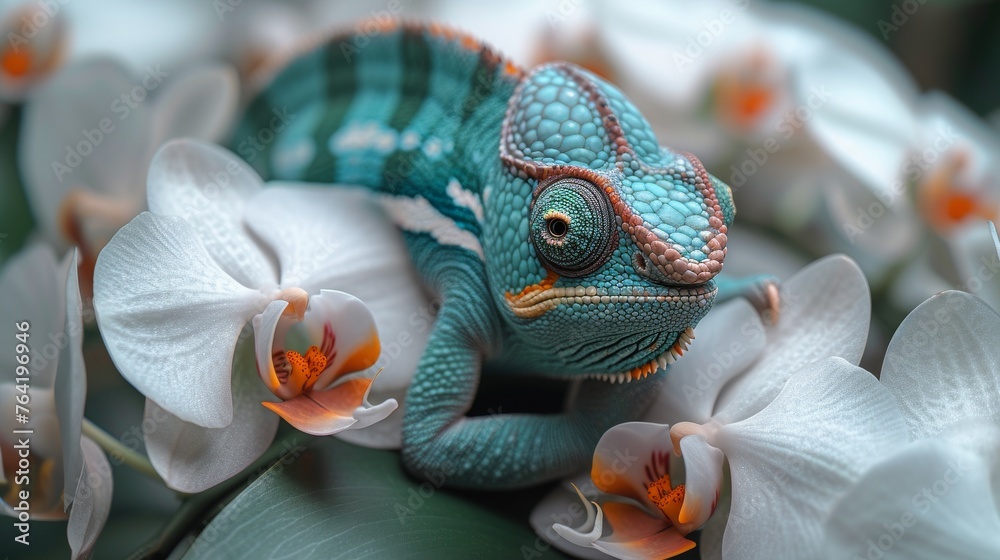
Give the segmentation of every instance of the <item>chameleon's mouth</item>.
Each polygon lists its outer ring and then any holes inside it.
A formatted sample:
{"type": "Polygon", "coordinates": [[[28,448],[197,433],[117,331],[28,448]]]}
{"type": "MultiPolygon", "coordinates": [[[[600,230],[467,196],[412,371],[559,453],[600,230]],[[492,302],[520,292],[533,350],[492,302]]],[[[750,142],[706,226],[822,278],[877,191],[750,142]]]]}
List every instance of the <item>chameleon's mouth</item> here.
{"type": "Polygon", "coordinates": [[[526,291],[515,296],[508,294],[507,302],[515,316],[522,318],[535,318],[562,304],[574,304],[591,305],[614,304],[670,303],[703,304],[714,299],[718,289],[713,281],[703,284],[686,287],[667,287],[663,293],[651,294],[646,290],[633,290],[627,293],[610,294],[594,287],[551,287],[539,290],[526,291]]]}
{"type": "Polygon", "coordinates": [[[642,379],[676,361],[688,348],[690,343],[695,337],[693,328],[688,327],[679,334],[676,341],[668,350],[649,362],[622,373],[588,374],[584,377],[605,381],[614,384],[620,384],[642,379]]]}

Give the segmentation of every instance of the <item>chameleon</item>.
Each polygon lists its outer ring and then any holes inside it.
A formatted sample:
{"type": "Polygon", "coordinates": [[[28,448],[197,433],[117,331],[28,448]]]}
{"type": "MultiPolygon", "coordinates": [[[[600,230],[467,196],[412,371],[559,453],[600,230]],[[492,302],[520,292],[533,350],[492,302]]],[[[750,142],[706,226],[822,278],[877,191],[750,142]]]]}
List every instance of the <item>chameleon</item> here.
{"type": "MultiPolygon", "coordinates": [[[[717,300],[729,228],[736,214],[730,187],[707,171],[694,155],[660,146],[648,122],[616,86],[567,61],[542,64],[527,72],[476,38],[442,25],[393,22],[361,23],[351,31],[317,37],[259,71],[234,138],[259,138],[232,147],[264,177],[369,188],[402,232],[412,261],[425,283],[439,295],[442,303],[405,400],[401,457],[409,472],[428,478],[445,472],[447,486],[486,489],[520,488],[571,475],[588,464],[598,439],[611,426],[638,418],[654,399],[668,367],[688,348],[695,327],[717,300]],[[562,414],[507,414],[467,417],[485,363],[491,363],[490,375],[528,371],[576,383],[574,400],[562,414]],[[277,111],[288,115],[286,125],[265,135],[277,111]]],[[[731,280],[738,292],[771,284],[731,280]]]]}

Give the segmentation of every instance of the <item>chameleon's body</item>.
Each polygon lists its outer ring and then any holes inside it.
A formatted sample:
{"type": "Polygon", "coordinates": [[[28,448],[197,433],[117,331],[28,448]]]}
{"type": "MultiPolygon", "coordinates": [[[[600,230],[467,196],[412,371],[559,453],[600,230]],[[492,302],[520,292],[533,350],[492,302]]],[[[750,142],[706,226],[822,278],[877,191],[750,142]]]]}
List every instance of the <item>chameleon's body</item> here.
{"type": "Polygon", "coordinates": [[[637,418],[651,402],[663,374],[643,379],[675,359],[716,297],[715,281],[726,252],[726,232],[734,213],[729,187],[708,174],[694,157],[661,148],[643,117],[617,89],[574,65],[553,63],[525,73],[473,39],[442,28],[392,24],[374,33],[334,36],[311,46],[265,79],[265,87],[252,102],[235,137],[241,140],[268,128],[274,111],[288,111],[290,122],[270,144],[236,148],[267,178],[363,185],[379,193],[386,210],[402,228],[418,271],[443,297],[443,305],[407,396],[402,448],[404,461],[415,474],[447,473],[448,484],[486,488],[518,487],[570,474],[589,464],[595,443],[609,426],[637,418]],[[582,382],[575,404],[564,414],[465,418],[476,391],[482,361],[498,360],[511,369],[541,371],[566,379],[600,376],[582,382]]]}

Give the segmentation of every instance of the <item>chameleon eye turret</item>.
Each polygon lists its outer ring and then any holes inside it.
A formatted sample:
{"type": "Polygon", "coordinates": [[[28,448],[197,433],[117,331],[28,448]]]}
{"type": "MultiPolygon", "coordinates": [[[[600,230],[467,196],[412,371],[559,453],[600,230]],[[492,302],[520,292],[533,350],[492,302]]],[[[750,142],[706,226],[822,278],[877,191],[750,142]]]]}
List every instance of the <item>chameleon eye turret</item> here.
{"type": "Polygon", "coordinates": [[[561,276],[573,278],[587,276],[605,264],[612,254],[618,241],[618,228],[610,201],[602,189],[587,181],[576,178],[557,178],[540,184],[531,206],[530,217],[530,235],[539,259],[547,269],[561,276]]]}

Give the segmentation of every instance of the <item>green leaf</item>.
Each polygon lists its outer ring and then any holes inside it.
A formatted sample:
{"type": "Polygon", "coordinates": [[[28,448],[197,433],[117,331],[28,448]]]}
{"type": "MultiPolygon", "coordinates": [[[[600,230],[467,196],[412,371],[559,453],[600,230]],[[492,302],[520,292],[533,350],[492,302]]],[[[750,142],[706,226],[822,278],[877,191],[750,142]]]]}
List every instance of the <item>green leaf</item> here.
{"type": "Polygon", "coordinates": [[[396,452],[365,449],[329,438],[310,449],[294,448],[227,505],[200,534],[183,558],[233,558],[266,557],[351,559],[364,558],[438,558],[455,556],[480,559],[501,558],[566,558],[535,535],[526,522],[530,502],[516,514],[499,513],[489,501],[504,502],[514,493],[525,503],[541,497],[545,492],[485,493],[458,493],[410,478],[403,470],[396,452]]]}
{"type": "Polygon", "coordinates": [[[17,152],[22,112],[18,107],[0,108],[0,113],[10,111],[5,115],[0,114],[0,264],[21,248],[34,227],[34,219],[23,190],[17,166],[17,152]]]}

